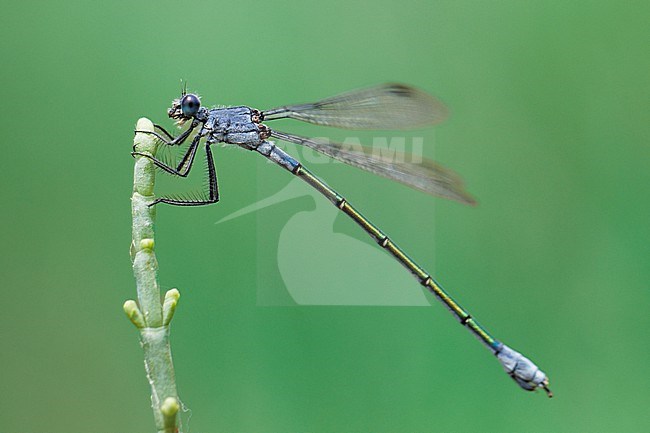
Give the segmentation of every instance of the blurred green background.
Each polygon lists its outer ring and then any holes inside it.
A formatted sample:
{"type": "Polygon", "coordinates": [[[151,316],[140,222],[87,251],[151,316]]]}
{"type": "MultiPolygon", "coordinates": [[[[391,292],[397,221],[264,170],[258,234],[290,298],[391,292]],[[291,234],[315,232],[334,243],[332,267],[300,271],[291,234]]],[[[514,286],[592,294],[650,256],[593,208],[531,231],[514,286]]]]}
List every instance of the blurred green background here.
{"type": "MultiPolygon", "coordinates": [[[[495,336],[533,359],[549,374],[556,399],[521,391],[502,371],[495,359],[438,304],[428,308],[390,307],[271,307],[258,305],[261,290],[284,289],[274,242],[289,217],[317,206],[309,196],[287,201],[221,224],[213,223],[286,187],[292,177],[247,151],[215,149],[222,201],[206,208],[159,207],[156,245],[163,288],[178,287],[183,295],[171,332],[179,393],[186,407],[185,432],[575,432],[650,431],[647,367],[649,363],[650,199],[650,78],[648,1],[375,1],[307,2],[16,2],[2,6],[2,137],[0,239],[3,251],[0,272],[2,278],[0,432],[153,432],[149,395],[136,329],[125,318],[120,305],[136,295],[128,254],[133,160],[130,155],[135,120],[144,115],[167,126],[166,109],[179,92],[181,77],[208,104],[245,104],[260,108],[312,100],[385,81],[409,82],[436,95],[451,108],[452,118],[434,130],[420,131],[425,140],[425,154],[460,172],[480,204],[474,208],[433,198],[346,166],[324,164],[313,169],[354,203],[435,275],[495,336]]],[[[333,229],[371,244],[344,216],[338,216],[333,229]]],[[[328,130],[284,122],[285,130],[323,136],[328,130]]],[[[317,244],[313,246],[313,267],[335,267],[320,261],[317,244]]],[[[404,271],[404,287],[417,285],[404,271]]],[[[165,178],[159,191],[172,184],[165,178]]]]}

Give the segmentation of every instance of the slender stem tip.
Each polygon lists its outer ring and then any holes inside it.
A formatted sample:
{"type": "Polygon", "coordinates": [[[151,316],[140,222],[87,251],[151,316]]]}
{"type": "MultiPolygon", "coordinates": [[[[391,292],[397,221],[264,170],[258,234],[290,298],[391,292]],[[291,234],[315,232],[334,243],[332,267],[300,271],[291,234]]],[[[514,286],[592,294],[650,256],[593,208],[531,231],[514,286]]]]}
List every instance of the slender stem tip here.
{"type": "Polygon", "coordinates": [[[180,297],[180,293],[177,288],[173,288],[169,290],[168,290],[165,295],[165,300],[169,299],[173,299],[177,301],[180,297]]]}
{"type": "MultiPolygon", "coordinates": [[[[135,133],[133,151],[143,152],[154,153],[156,146],[155,140],[153,138],[150,134],[140,133],[135,133]]],[[[136,124],[136,131],[154,132],[154,127],[153,122],[147,118],[140,118],[136,124]]]]}
{"type": "Polygon", "coordinates": [[[143,316],[137,304],[134,300],[127,300],[123,305],[123,309],[127,316],[136,327],[140,329],[146,326],[143,316]]]}
{"type": "Polygon", "coordinates": [[[168,326],[173,318],[180,296],[180,292],[175,288],[173,288],[166,292],[163,304],[163,325],[168,326]]]}
{"type": "Polygon", "coordinates": [[[139,118],[136,124],[136,130],[139,131],[154,131],[154,127],[153,122],[149,119],[145,117],[139,118]]]}

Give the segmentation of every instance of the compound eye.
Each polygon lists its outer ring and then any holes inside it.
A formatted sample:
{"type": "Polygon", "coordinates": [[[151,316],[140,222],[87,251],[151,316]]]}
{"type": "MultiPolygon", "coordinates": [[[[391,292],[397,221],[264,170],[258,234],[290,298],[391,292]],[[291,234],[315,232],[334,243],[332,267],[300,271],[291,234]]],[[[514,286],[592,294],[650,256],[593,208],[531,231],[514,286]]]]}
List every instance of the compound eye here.
{"type": "Polygon", "coordinates": [[[199,98],[195,95],[191,94],[186,94],[183,98],[181,102],[181,109],[184,116],[189,117],[193,117],[198,111],[200,107],[200,102],[199,98]]]}

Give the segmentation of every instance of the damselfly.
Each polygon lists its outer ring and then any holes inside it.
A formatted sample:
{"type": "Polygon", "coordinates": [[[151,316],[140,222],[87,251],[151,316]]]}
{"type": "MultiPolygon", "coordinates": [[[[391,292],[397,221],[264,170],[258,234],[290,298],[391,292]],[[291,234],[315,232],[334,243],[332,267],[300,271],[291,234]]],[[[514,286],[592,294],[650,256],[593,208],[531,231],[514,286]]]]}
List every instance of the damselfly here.
{"type": "Polygon", "coordinates": [[[207,195],[190,200],[182,197],[161,197],[149,204],[166,203],[178,206],[194,206],[215,203],[219,200],[218,184],[211,148],[214,143],[233,144],[259,153],[301,179],[318,191],[362,228],[383,248],[387,251],[455,315],[457,319],[493,352],[506,371],[523,389],[531,391],[542,388],[551,396],[548,378],[533,362],[494,338],[464,309],[449,296],[430,274],[417,264],[382,231],[359,212],[345,199],[295,159],[268,139],[273,138],[305,146],[340,161],[402,183],[426,193],[466,203],[473,203],[471,196],[464,190],[462,182],[456,174],[429,160],[418,163],[407,162],[405,158],[396,158],[344,146],[340,144],[303,137],[278,131],[261,122],[279,119],[294,119],[319,125],[356,129],[407,129],[437,124],[446,118],[447,110],[443,104],[425,92],[403,84],[386,84],[350,92],[312,103],[285,106],[263,111],[243,106],[208,109],[202,106],[198,95],[183,91],[180,98],[174,100],[167,115],[181,124],[190,122],[189,127],[175,138],[159,125],[154,125],[156,131],[135,131],[152,134],[166,146],[180,146],[195,132],[188,149],[178,163],[173,164],[148,154],[136,152],[132,154],[147,157],[159,168],[170,174],[185,177],[191,170],[200,142],[204,140],[209,185],[207,195]]]}

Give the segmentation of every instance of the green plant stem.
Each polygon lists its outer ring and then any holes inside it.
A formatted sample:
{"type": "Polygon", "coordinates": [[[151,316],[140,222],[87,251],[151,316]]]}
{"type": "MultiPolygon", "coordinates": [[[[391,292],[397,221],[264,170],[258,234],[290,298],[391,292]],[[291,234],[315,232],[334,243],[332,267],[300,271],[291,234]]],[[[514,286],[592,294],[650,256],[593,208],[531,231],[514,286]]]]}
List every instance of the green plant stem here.
{"type": "MultiPolygon", "coordinates": [[[[139,330],[144,354],[145,369],[151,389],[151,399],[155,423],[158,433],[174,433],[178,431],[178,417],[179,405],[169,339],[169,325],[180,295],[176,288],[167,292],[163,304],[157,278],[157,262],[154,251],[154,235],[155,207],[148,206],[154,199],[155,170],[152,162],[145,157],[137,156],[135,160],[134,181],[132,200],[132,233],[131,256],[137,291],[137,302],[130,300],[125,302],[124,309],[128,317],[139,330]]],[[[153,155],[156,145],[155,141],[150,134],[136,133],[134,141],[134,149],[140,152],[153,155]]],[[[136,131],[154,131],[151,120],[143,118],[137,122],[136,131]]]]}

